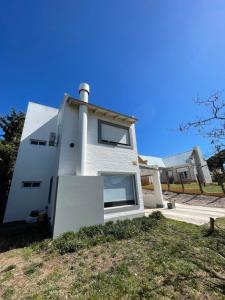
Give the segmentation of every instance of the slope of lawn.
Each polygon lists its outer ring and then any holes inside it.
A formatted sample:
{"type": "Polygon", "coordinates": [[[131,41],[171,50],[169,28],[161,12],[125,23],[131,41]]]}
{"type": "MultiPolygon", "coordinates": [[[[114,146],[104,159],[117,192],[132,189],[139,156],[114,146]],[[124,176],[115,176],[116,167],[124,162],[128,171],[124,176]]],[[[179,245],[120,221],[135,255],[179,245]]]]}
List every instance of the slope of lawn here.
{"type": "Polygon", "coordinates": [[[218,220],[216,233],[209,234],[207,228],[165,219],[160,213],[156,212],[152,216],[128,221],[121,221],[114,224],[109,223],[104,226],[97,226],[81,229],[78,234],[68,233],[53,241],[49,239],[34,243],[27,247],[10,250],[0,253],[0,299],[7,299],[225,299],[225,247],[224,220],[218,220]]]}

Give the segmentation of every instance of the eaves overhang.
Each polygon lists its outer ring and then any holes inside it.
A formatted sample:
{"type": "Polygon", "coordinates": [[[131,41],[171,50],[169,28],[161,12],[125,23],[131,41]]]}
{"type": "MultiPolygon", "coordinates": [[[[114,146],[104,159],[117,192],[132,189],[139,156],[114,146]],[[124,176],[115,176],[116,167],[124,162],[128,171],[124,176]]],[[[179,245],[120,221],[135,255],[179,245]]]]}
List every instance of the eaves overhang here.
{"type": "Polygon", "coordinates": [[[67,101],[70,105],[79,107],[80,105],[84,105],[88,107],[88,111],[89,111],[100,116],[107,117],[115,120],[118,121],[126,122],[131,124],[135,123],[138,119],[132,116],[127,115],[116,112],[99,106],[89,103],[84,102],[78,99],[73,98],[69,96],[68,95],[67,101]]]}

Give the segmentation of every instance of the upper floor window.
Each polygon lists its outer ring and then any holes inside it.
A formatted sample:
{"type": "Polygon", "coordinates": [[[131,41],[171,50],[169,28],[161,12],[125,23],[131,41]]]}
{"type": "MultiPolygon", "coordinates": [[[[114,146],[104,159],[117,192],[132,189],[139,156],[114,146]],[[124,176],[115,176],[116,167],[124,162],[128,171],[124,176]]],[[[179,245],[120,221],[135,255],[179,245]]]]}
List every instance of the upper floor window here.
{"type": "Polygon", "coordinates": [[[33,145],[38,145],[45,146],[47,142],[43,140],[34,139],[30,139],[30,143],[33,145]]]}
{"type": "Polygon", "coordinates": [[[130,131],[129,127],[119,125],[112,123],[107,122],[100,120],[98,122],[98,139],[99,143],[104,143],[116,145],[131,146],[130,131]]]}

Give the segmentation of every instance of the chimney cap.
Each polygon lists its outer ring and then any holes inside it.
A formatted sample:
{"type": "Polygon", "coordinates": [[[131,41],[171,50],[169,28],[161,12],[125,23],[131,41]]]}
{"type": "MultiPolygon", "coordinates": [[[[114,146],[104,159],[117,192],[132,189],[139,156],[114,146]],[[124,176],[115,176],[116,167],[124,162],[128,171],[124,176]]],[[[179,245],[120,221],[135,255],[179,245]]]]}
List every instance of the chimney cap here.
{"type": "Polygon", "coordinates": [[[87,92],[88,92],[89,95],[90,89],[89,84],[87,83],[81,83],[79,86],[79,94],[81,90],[83,90],[87,92]]]}

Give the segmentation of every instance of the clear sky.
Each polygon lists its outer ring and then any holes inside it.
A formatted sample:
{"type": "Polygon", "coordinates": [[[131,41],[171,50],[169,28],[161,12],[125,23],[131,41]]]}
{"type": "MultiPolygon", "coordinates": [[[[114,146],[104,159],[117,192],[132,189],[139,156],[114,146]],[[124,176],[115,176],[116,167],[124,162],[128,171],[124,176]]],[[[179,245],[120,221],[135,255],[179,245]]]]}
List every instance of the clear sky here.
{"type": "Polygon", "coordinates": [[[180,123],[202,115],[200,108],[193,105],[193,99],[197,96],[206,97],[215,90],[223,90],[225,86],[225,2],[221,0],[110,0],[16,0],[12,1],[0,0],[0,114],[6,114],[12,106],[19,110],[25,111],[29,100],[54,107],[58,107],[65,92],[78,98],[77,88],[80,82],[88,82],[91,87],[90,102],[124,113],[137,116],[139,120],[136,127],[139,153],[149,155],[164,156],[188,150],[198,143],[207,157],[211,149],[207,140],[193,134],[183,135],[175,130],[180,123]]]}

